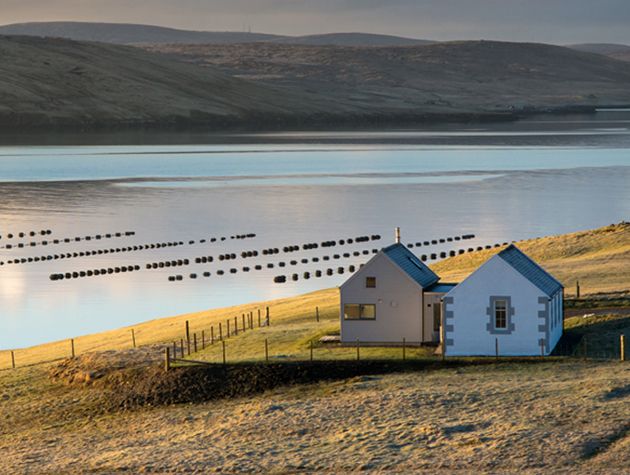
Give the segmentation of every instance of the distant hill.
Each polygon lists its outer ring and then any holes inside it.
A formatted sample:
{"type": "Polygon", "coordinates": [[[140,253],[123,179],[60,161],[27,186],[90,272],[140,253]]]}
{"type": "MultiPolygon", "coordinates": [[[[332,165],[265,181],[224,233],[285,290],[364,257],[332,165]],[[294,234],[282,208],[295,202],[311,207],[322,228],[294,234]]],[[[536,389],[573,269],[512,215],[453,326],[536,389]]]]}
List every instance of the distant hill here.
{"type": "Polygon", "coordinates": [[[608,58],[563,47],[541,44],[482,41],[461,41],[415,46],[374,48],[301,45],[266,43],[235,45],[156,45],[149,48],[195,64],[216,67],[233,76],[265,83],[271,83],[302,91],[311,91],[364,108],[434,111],[508,111],[542,110],[566,106],[630,104],[630,64],[608,58]]]}
{"type": "Polygon", "coordinates": [[[99,23],[77,22],[36,22],[34,23],[23,23],[0,26],[0,35],[20,35],[71,39],[79,41],[93,41],[118,44],[184,43],[193,44],[201,44],[208,43],[212,44],[243,43],[272,40],[282,38],[281,36],[269,34],[240,32],[220,32],[192,31],[138,24],[99,23]]]}
{"type": "Polygon", "coordinates": [[[78,127],[181,126],[202,125],[214,128],[235,127],[250,129],[277,127],[311,127],[396,125],[430,121],[514,118],[516,114],[605,105],[630,105],[630,64],[597,55],[549,45],[493,42],[452,42],[421,46],[371,47],[289,45],[270,42],[228,45],[154,45],[143,48],[109,44],[24,36],[0,36],[0,125],[3,129],[57,126],[78,127]]]}
{"type": "Polygon", "coordinates": [[[231,77],[211,67],[203,68],[177,61],[133,47],[98,43],[77,42],[63,39],[44,39],[24,36],[0,37],[0,128],[22,128],[51,126],[101,126],[124,127],[131,125],[171,125],[197,123],[205,123],[221,127],[228,125],[253,124],[264,121],[269,123],[287,116],[294,120],[299,116],[325,111],[333,105],[322,98],[311,99],[306,95],[231,77]]]}
{"type": "Polygon", "coordinates": [[[570,45],[569,47],[576,50],[604,55],[616,59],[624,61],[630,61],[630,46],[622,44],[592,43],[582,44],[570,45]]]}
{"type": "Polygon", "coordinates": [[[327,34],[277,38],[270,40],[275,43],[303,45],[325,45],[348,46],[402,46],[423,45],[433,43],[432,41],[419,39],[415,39],[389,35],[358,33],[333,33],[327,34]]]}
{"type": "Polygon", "coordinates": [[[429,41],[386,35],[359,33],[339,33],[303,36],[287,36],[259,33],[233,32],[191,31],[156,26],[136,24],[75,22],[34,22],[0,26],[0,35],[19,35],[70,39],[80,41],[92,41],[119,44],[135,45],[142,44],[232,44],[270,41],[289,44],[335,45],[344,46],[405,46],[431,43],[429,41]]]}

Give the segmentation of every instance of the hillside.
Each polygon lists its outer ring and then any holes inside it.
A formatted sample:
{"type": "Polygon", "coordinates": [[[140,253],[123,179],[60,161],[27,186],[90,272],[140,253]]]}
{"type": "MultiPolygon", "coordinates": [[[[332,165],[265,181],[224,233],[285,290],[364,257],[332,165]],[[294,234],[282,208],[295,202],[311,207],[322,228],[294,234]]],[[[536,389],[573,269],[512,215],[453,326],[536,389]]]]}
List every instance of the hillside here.
{"type": "Polygon", "coordinates": [[[630,61],[630,46],[622,44],[592,43],[570,45],[571,48],[580,51],[604,55],[617,60],[626,61],[630,61]]]}
{"type": "Polygon", "coordinates": [[[292,117],[315,113],[326,108],[326,100],[310,100],[306,94],[298,94],[228,76],[214,68],[202,68],[176,61],[132,47],[56,39],[43,39],[31,37],[0,37],[0,124],[6,128],[57,125],[87,126],[96,125],[122,127],[132,124],[151,125],[205,123],[223,126],[231,124],[256,124],[256,117],[264,116],[267,122],[288,115],[292,117]]]}
{"type": "MultiPolygon", "coordinates": [[[[575,296],[575,284],[579,279],[582,295],[609,292],[621,292],[630,293],[630,223],[622,223],[602,228],[563,235],[546,237],[519,242],[517,246],[539,263],[561,281],[565,288],[565,296],[575,296]]],[[[461,281],[500,249],[492,249],[461,255],[439,262],[431,267],[441,276],[443,281],[461,281]]]]}
{"type": "Polygon", "coordinates": [[[298,90],[308,90],[345,99],[357,105],[386,109],[438,111],[499,111],[555,108],[563,106],[630,103],[630,65],[600,56],[551,45],[476,41],[432,44],[421,46],[369,48],[324,46],[284,45],[265,43],[237,45],[156,45],[147,47],[152,51],[160,51],[193,63],[218,67],[233,76],[282,85],[298,90]]]}
{"type": "Polygon", "coordinates": [[[34,22],[32,23],[20,23],[0,26],[0,35],[18,35],[55,38],[64,38],[79,41],[88,41],[131,45],[135,44],[160,43],[185,43],[189,44],[202,43],[236,43],[266,41],[283,37],[276,35],[259,33],[194,31],[155,26],[151,25],[111,23],[69,22],[34,22]]]}
{"type": "Polygon", "coordinates": [[[256,43],[241,45],[151,45],[144,49],[110,44],[21,36],[0,36],[0,125],[6,128],[60,127],[209,126],[214,128],[239,127],[244,129],[385,125],[398,125],[429,121],[503,120],[516,118],[516,114],[600,105],[630,105],[630,64],[599,56],[550,45],[488,42],[462,42],[400,47],[359,47],[315,46],[256,43]]]}
{"type": "Polygon", "coordinates": [[[276,42],[290,44],[332,45],[347,46],[393,46],[414,45],[430,43],[430,41],[395,36],[364,33],[337,33],[314,35],[294,36],[228,31],[194,31],[139,24],[79,22],[32,22],[6,25],[0,26],[0,35],[20,35],[70,39],[80,41],[90,41],[129,45],[169,43],[174,44],[224,44],[266,42],[276,42]]]}

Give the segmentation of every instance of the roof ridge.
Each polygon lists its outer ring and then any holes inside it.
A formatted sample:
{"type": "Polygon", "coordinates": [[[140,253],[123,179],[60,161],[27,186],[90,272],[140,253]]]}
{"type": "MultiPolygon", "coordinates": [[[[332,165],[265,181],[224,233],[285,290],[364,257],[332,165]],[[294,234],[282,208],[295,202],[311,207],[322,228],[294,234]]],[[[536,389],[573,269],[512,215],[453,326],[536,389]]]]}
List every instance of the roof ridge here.
{"type": "Polygon", "coordinates": [[[518,247],[512,243],[497,254],[503,261],[507,263],[516,270],[529,280],[541,290],[548,294],[548,292],[544,289],[534,282],[532,282],[530,278],[524,275],[522,271],[516,268],[514,264],[505,258],[506,255],[509,255],[509,251],[515,251],[529,263],[533,265],[538,271],[542,272],[545,276],[549,278],[556,284],[561,288],[565,288],[564,287],[561,282],[554,277],[539,264],[535,261],[518,247]]]}

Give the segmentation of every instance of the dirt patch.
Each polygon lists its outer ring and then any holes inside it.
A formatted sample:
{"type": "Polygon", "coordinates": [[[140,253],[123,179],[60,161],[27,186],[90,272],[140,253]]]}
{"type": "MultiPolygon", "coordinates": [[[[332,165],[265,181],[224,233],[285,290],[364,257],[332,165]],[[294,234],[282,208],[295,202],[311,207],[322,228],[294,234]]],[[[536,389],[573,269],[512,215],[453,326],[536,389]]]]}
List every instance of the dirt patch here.
{"type": "Polygon", "coordinates": [[[69,384],[90,385],[106,376],[134,368],[143,368],[157,363],[162,359],[163,345],[152,345],[139,348],[124,350],[114,350],[99,352],[91,352],[72,358],[65,359],[51,366],[48,372],[50,379],[56,383],[69,384]]]}

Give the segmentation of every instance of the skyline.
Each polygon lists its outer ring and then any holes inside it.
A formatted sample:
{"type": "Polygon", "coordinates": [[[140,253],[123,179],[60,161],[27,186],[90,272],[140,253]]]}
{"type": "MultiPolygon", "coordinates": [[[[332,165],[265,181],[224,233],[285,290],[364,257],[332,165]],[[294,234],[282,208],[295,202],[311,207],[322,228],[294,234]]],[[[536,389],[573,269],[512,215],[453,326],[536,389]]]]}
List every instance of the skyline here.
{"type": "Polygon", "coordinates": [[[533,1],[515,0],[478,0],[473,2],[462,0],[393,0],[384,4],[375,0],[323,0],[316,3],[300,0],[181,0],[176,3],[171,0],[137,0],[130,4],[123,0],[89,1],[69,0],[1,0],[3,24],[52,21],[78,21],[147,24],[189,30],[222,31],[248,31],[286,35],[302,35],[338,32],[358,32],[386,34],[442,41],[449,40],[478,39],[566,44],[594,42],[603,43],[630,43],[630,32],[626,26],[630,21],[630,3],[620,0],[602,0],[595,6],[592,1],[576,0],[569,2],[562,0],[533,1]]]}

